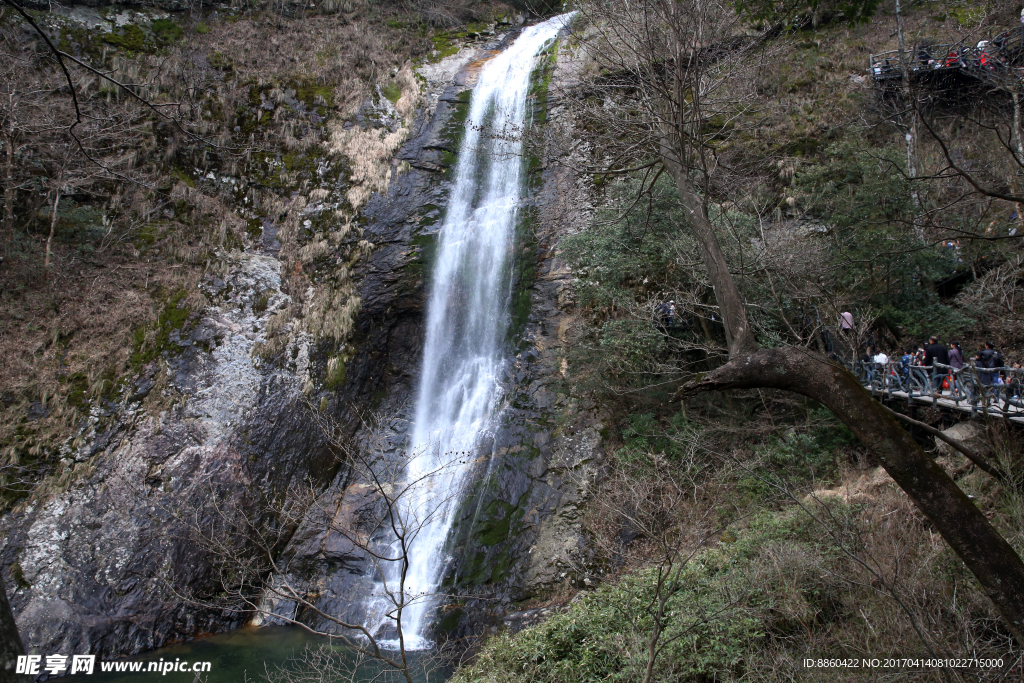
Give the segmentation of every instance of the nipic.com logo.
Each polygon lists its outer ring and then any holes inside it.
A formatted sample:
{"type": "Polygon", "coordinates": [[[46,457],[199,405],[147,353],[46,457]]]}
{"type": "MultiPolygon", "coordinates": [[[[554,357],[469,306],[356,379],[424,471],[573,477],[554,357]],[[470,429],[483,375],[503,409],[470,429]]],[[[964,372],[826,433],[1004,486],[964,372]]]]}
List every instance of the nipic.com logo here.
{"type": "Polygon", "coordinates": [[[69,667],[69,657],[64,655],[46,655],[44,664],[42,655],[19,655],[16,661],[16,674],[23,674],[36,675],[43,672],[53,675],[67,673],[74,674],[79,673],[92,674],[94,671],[96,655],[73,655],[70,659],[70,671],[69,667]]]}
{"type": "MultiPolygon", "coordinates": [[[[96,667],[96,655],[67,655],[21,655],[17,657],[16,674],[38,675],[44,673],[51,675],[74,674],[93,674],[96,667]]],[[[178,658],[173,661],[161,659],[157,661],[99,661],[99,669],[103,672],[130,673],[157,673],[164,675],[171,673],[203,673],[211,671],[211,661],[198,661],[192,662],[178,658]]]]}

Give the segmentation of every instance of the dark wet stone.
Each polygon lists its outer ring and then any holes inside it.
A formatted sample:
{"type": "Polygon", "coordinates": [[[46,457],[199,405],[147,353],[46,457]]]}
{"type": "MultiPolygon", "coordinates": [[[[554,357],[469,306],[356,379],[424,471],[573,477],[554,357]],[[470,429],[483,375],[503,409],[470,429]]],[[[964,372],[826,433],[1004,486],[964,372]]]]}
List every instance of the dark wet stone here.
{"type": "Polygon", "coordinates": [[[34,401],[29,405],[28,418],[31,421],[36,421],[42,418],[49,416],[50,412],[48,408],[43,406],[43,404],[39,401],[34,401]]]}

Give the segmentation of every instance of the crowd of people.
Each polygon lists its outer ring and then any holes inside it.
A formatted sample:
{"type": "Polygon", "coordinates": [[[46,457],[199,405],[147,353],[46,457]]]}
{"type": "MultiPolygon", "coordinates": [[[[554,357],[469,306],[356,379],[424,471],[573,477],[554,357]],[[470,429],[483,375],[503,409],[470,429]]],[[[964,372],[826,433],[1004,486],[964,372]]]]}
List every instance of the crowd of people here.
{"type": "Polygon", "coordinates": [[[907,385],[913,373],[930,383],[932,391],[939,396],[943,390],[951,390],[953,382],[963,368],[973,365],[973,373],[966,375],[972,379],[975,375],[979,384],[999,394],[1006,393],[1007,398],[1020,400],[1024,386],[1024,373],[1019,362],[1014,362],[1010,366],[993,342],[986,342],[983,348],[971,355],[964,352],[959,342],[951,341],[948,346],[940,342],[937,337],[932,336],[925,345],[906,348],[898,360],[877,348],[869,347],[861,358],[870,383],[875,380],[879,373],[898,373],[901,384],[907,385]]]}
{"type": "MultiPolygon", "coordinates": [[[[991,40],[981,40],[974,46],[958,44],[954,45],[933,45],[926,43],[921,44],[909,51],[906,67],[910,72],[956,68],[980,70],[995,72],[999,71],[1010,72],[1016,62],[1017,52],[1024,36],[1024,16],[1022,16],[1022,28],[1012,31],[1004,31],[991,40]]],[[[898,57],[889,56],[872,61],[872,73],[875,78],[885,78],[894,77],[901,73],[902,68],[898,57]]]]}

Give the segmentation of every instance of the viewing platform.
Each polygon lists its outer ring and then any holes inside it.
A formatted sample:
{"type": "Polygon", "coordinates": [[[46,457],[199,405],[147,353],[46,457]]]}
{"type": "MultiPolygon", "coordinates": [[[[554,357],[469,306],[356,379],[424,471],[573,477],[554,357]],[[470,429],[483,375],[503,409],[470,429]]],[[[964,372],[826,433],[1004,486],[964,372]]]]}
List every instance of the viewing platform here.
{"type": "Polygon", "coordinates": [[[988,416],[1024,425],[1024,369],[1004,367],[996,368],[977,368],[972,363],[959,369],[937,363],[934,367],[916,366],[903,367],[897,359],[883,364],[859,361],[850,368],[859,378],[863,386],[878,398],[903,400],[907,403],[957,411],[980,417],[988,416]]]}
{"type": "MultiPolygon", "coordinates": [[[[903,52],[909,79],[913,80],[936,79],[952,75],[962,75],[976,80],[1003,83],[1014,80],[1019,81],[1024,73],[1024,25],[1016,29],[1004,32],[989,40],[984,40],[973,46],[960,43],[952,44],[918,45],[903,52]]],[[[877,83],[902,79],[902,68],[899,49],[870,55],[868,72],[877,83]]]]}

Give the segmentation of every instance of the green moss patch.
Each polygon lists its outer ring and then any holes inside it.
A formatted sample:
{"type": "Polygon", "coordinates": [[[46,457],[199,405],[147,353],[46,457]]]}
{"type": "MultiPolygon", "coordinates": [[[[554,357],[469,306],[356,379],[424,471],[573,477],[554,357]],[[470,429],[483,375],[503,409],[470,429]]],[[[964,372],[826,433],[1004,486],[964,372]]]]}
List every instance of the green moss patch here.
{"type": "MultiPolygon", "coordinates": [[[[431,61],[438,61],[455,54],[459,51],[461,44],[458,39],[460,35],[442,31],[434,34],[431,38],[435,51],[432,57],[431,61]]],[[[466,36],[463,33],[461,37],[466,36]]]]}
{"type": "Polygon", "coordinates": [[[381,92],[385,98],[394,104],[397,103],[400,98],[402,93],[400,84],[394,80],[390,80],[381,88],[381,92]]]}
{"type": "Polygon", "coordinates": [[[131,366],[136,370],[155,359],[163,353],[180,351],[179,347],[170,343],[170,336],[173,331],[182,331],[185,327],[191,311],[183,301],[187,293],[185,289],[180,289],[169,297],[156,322],[151,325],[137,328],[133,335],[133,351],[130,361],[131,366]]]}
{"type": "Polygon", "coordinates": [[[482,546],[491,547],[507,539],[513,519],[516,506],[500,500],[494,500],[482,511],[485,519],[480,525],[478,532],[478,539],[482,546]]]}
{"type": "Polygon", "coordinates": [[[146,36],[142,29],[135,25],[128,25],[114,32],[108,33],[103,36],[103,40],[110,45],[133,52],[141,52],[146,46],[146,36]]]}

